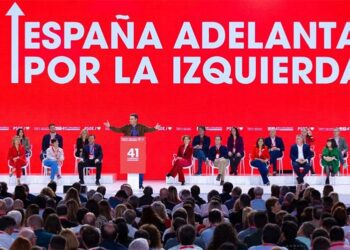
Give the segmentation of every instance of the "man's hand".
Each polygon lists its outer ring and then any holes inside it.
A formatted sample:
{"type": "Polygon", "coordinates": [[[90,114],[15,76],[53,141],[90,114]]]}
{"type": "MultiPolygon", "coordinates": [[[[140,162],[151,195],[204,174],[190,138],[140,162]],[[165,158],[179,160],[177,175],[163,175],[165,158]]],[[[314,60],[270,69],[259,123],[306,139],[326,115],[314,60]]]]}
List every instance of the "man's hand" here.
{"type": "Polygon", "coordinates": [[[109,121],[107,120],[104,124],[106,128],[110,128],[110,126],[111,126],[109,121]]]}
{"type": "Polygon", "coordinates": [[[228,154],[230,157],[233,155],[231,151],[229,151],[228,154]]]}
{"type": "Polygon", "coordinates": [[[154,127],[156,130],[160,130],[161,126],[158,122],[154,127]]]}
{"type": "Polygon", "coordinates": [[[95,164],[99,162],[99,159],[95,159],[94,163],[95,161],[95,164]]]}

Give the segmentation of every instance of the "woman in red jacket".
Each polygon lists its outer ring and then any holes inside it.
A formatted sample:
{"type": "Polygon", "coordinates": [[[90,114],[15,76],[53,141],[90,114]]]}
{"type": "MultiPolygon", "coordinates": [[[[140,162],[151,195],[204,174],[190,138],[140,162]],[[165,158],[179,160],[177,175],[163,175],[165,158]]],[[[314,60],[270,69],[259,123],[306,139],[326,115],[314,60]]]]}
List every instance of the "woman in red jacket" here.
{"type": "Polygon", "coordinates": [[[14,136],[12,140],[12,145],[9,150],[8,155],[8,159],[10,164],[13,168],[11,170],[10,177],[12,176],[14,171],[16,173],[17,183],[18,184],[20,184],[20,176],[21,178],[22,167],[26,165],[27,164],[25,154],[25,148],[21,144],[19,136],[14,136]]]}
{"type": "Polygon", "coordinates": [[[264,185],[268,185],[270,184],[267,174],[268,176],[268,161],[270,157],[268,147],[264,145],[264,139],[259,137],[253,150],[252,157],[251,166],[258,168],[258,169],[263,180],[264,185]]]}
{"type": "Polygon", "coordinates": [[[190,166],[192,163],[192,159],[193,149],[191,145],[190,144],[191,139],[189,135],[184,135],[182,138],[183,143],[184,144],[179,147],[178,152],[176,156],[173,160],[173,165],[171,170],[167,175],[167,177],[176,177],[177,173],[179,176],[179,180],[183,186],[185,182],[184,174],[183,173],[183,167],[190,166]]]}

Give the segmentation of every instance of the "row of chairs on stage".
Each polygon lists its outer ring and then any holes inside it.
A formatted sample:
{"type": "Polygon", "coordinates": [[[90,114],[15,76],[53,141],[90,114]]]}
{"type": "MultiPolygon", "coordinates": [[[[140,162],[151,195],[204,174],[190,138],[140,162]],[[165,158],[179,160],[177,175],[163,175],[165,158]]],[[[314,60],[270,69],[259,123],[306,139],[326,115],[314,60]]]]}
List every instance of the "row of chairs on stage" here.
{"type": "MultiPolygon", "coordinates": [[[[26,165],[22,167],[23,174],[26,175],[30,174],[31,163],[31,159],[33,154],[33,147],[31,144],[31,149],[29,153],[26,155],[26,159],[27,163],[26,165]]],[[[79,162],[82,160],[81,158],[76,156],[76,145],[74,144],[73,154],[74,158],[74,173],[78,173],[78,166],[79,162]]],[[[41,163],[42,167],[42,175],[47,176],[51,175],[50,174],[50,167],[44,164],[45,156],[41,163]]],[[[96,170],[96,167],[92,166],[89,166],[84,168],[83,172],[84,176],[92,175],[96,170]]],[[[61,162],[58,169],[58,173],[61,175],[62,173],[61,168],[62,170],[63,164],[65,162],[61,162]]],[[[9,159],[8,161],[9,173],[11,173],[11,172],[14,167],[15,166],[11,166],[9,159]]]]}
{"type": "MultiPolygon", "coordinates": [[[[194,175],[196,166],[196,161],[198,160],[194,157],[192,157],[191,165],[190,165],[183,167],[183,169],[188,171],[188,175],[190,176],[194,175]]],[[[214,166],[214,164],[210,161],[209,160],[209,164],[204,164],[205,170],[205,174],[208,175],[214,176],[214,172],[219,169],[218,168],[214,166]]],[[[278,174],[280,175],[284,173],[283,158],[284,160],[284,152],[283,152],[281,157],[277,158],[277,162],[278,174]]],[[[239,164],[239,171],[240,175],[246,175],[245,160],[245,156],[240,159],[241,160],[239,164]]],[[[251,159],[251,154],[249,154],[249,164],[251,171],[251,175],[255,175],[253,174],[259,170],[251,165],[252,157],[251,159]]],[[[321,169],[321,176],[325,175],[324,174],[322,162],[322,154],[320,154],[319,157],[319,162],[321,169]]],[[[311,158],[310,164],[314,167],[315,167],[315,156],[311,158]]],[[[346,170],[346,174],[350,174],[348,168],[344,169],[343,167],[342,169],[342,175],[344,175],[346,170]]],[[[229,175],[229,168],[230,166],[229,161],[226,167],[226,175],[229,175]]],[[[347,164],[348,157],[347,157],[343,159],[347,164]]],[[[177,155],[175,153],[173,156],[173,161],[177,155]]],[[[294,177],[295,174],[294,171],[292,171],[294,177]]],[[[338,177],[340,174],[340,172],[338,172],[338,177]]],[[[311,175],[311,172],[309,172],[309,175],[311,175]]],[[[268,165],[269,169],[270,165],[268,165]]]]}

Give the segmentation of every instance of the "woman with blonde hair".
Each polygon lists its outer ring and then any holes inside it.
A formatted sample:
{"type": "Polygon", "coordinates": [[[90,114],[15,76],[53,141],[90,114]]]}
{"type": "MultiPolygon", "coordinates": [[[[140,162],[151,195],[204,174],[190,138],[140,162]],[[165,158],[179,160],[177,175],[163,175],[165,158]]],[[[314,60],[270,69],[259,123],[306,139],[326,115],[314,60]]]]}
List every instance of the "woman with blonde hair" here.
{"type": "Polygon", "coordinates": [[[160,201],[156,201],[152,203],[151,206],[153,209],[158,215],[162,220],[163,218],[164,223],[167,229],[168,228],[171,226],[171,221],[168,216],[165,205],[160,201]]]}
{"type": "Polygon", "coordinates": [[[40,195],[45,196],[46,196],[52,199],[56,199],[56,196],[52,189],[48,187],[46,187],[42,189],[40,193],[40,195]]]}
{"type": "Polygon", "coordinates": [[[66,240],[66,250],[77,250],[79,247],[79,242],[76,236],[73,231],[72,231],[68,229],[64,229],[60,232],[60,236],[64,237],[66,240]]]}
{"type": "Polygon", "coordinates": [[[120,204],[115,207],[115,211],[114,215],[116,219],[122,217],[123,217],[123,213],[128,209],[126,205],[124,204],[120,204]]]}
{"type": "Polygon", "coordinates": [[[78,157],[82,158],[83,150],[83,149],[86,144],[87,146],[89,142],[88,141],[89,133],[87,129],[85,128],[83,129],[82,129],[79,136],[76,141],[76,147],[75,156],[78,157]]]}
{"type": "Polygon", "coordinates": [[[112,219],[112,211],[110,206],[109,205],[108,201],[104,200],[101,200],[98,204],[99,208],[99,212],[101,216],[102,215],[108,220],[106,221],[111,221],[112,219]]]}
{"type": "Polygon", "coordinates": [[[22,172],[22,167],[26,166],[27,163],[25,154],[26,154],[25,148],[21,145],[20,141],[20,137],[16,135],[12,139],[12,145],[9,149],[8,153],[8,157],[9,165],[13,168],[10,168],[10,176],[11,178],[14,172],[16,173],[17,182],[17,185],[19,185],[22,172]]]}

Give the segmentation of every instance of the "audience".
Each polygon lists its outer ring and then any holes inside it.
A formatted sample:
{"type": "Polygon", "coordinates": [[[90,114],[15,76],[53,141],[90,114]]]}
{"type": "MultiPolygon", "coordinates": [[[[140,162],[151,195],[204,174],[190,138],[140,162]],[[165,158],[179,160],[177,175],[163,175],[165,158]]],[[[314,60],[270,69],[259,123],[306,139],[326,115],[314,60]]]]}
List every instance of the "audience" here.
{"type": "Polygon", "coordinates": [[[278,249],[301,250],[349,250],[350,229],[348,213],[348,209],[331,185],[327,185],[321,192],[314,188],[304,184],[297,185],[296,190],[286,186],[272,185],[270,194],[264,194],[264,189],[260,187],[253,187],[245,194],[240,187],[234,187],[230,182],[225,182],[220,193],[215,190],[209,191],[205,200],[198,186],[194,185],[191,190],[182,189],[178,198],[176,186],[160,189],[159,195],[153,193],[153,187],[146,187],[142,198],[137,197],[127,185],[121,186],[112,200],[108,197],[106,188],[102,186],[96,190],[90,190],[85,194],[81,193],[81,185],[76,182],[61,199],[56,194],[57,184],[51,181],[48,186],[43,188],[37,195],[30,194],[28,185],[16,185],[13,194],[9,193],[5,182],[0,184],[4,196],[0,198],[0,248],[13,250],[30,249],[67,250],[90,249],[129,249],[133,250],[160,249],[170,250],[179,249],[235,249],[266,250],[278,249]]]}

